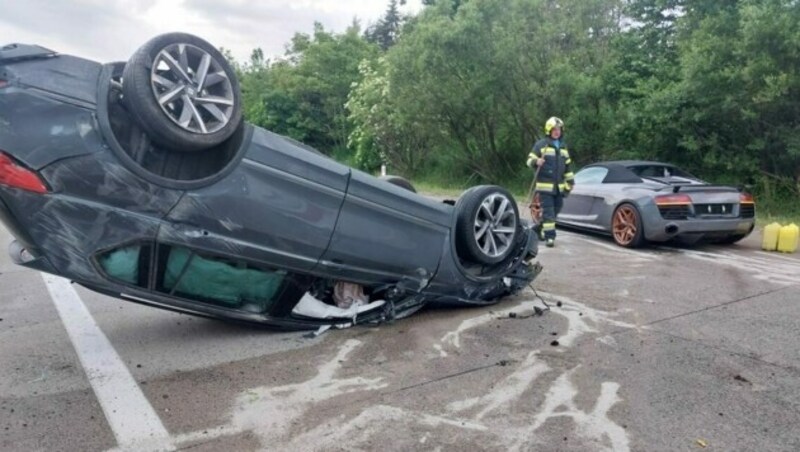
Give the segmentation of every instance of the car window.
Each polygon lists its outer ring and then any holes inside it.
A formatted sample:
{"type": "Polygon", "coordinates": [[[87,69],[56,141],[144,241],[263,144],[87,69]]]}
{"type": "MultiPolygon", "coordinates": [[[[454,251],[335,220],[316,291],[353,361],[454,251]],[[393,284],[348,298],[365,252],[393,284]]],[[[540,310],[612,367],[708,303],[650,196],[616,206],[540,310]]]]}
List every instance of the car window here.
{"type": "Polygon", "coordinates": [[[144,287],[148,287],[148,271],[150,262],[150,245],[136,244],[132,244],[102,253],[96,258],[104,274],[109,278],[125,283],[144,287]]]}
{"type": "Polygon", "coordinates": [[[608,169],[604,167],[591,167],[580,170],[575,176],[575,183],[580,185],[587,184],[596,184],[601,183],[608,173],[608,169]]]}
{"type": "Polygon", "coordinates": [[[660,178],[680,177],[685,178],[695,178],[690,174],[676,167],[663,165],[641,165],[639,166],[635,166],[630,168],[632,172],[641,177],[660,178]]]}
{"type": "Polygon", "coordinates": [[[160,245],[158,253],[159,264],[158,268],[156,290],[175,296],[232,308],[240,308],[251,312],[262,313],[267,311],[280,295],[283,283],[287,276],[287,271],[263,268],[241,260],[205,254],[201,255],[186,247],[160,245]]]}
{"type": "Polygon", "coordinates": [[[665,171],[667,167],[655,165],[648,165],[646,166],[642,165],[630,168],[632,172],[641,177],[647,177],[656,178],[669,177],[668,175],[669,173],[665,171]]]}
{"type": "Polygon", "coordinates": [[[670,172],[670,176],[673,177],[681,177],[683,178],[698,179],[693,175],[676,167],[669,167],[668,169],[670,172]]]}

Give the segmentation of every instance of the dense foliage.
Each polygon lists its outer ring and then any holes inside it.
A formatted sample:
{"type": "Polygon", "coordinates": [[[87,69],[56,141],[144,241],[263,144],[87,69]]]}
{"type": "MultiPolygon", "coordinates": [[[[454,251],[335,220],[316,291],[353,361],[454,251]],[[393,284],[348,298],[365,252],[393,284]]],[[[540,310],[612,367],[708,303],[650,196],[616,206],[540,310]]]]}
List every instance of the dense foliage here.
{"type": "Polygon", "coordinates": [[[362,32],[357,22],[342,34],[317,28],[312,36],[298,33],[287,47],[286,56],[267,62],[257,49],[249,62],[239,65],[249,121],[287,135],[372,172],[384,162],[394,172],[451,186],[487,182],[522,187],[531,174],[523,165],[529,148],[541,134],[545,119],[556,114],[566,121],[566,137],[579,164],[605,159],[626,158],[656,159],[671,162],[714,182],[751,183],[762,197],[800,196],[800,1],[784,0],[427,0],[420,14],[407,18],[398,12],[398,1],[390,0],[383,18],[362,32]]]}

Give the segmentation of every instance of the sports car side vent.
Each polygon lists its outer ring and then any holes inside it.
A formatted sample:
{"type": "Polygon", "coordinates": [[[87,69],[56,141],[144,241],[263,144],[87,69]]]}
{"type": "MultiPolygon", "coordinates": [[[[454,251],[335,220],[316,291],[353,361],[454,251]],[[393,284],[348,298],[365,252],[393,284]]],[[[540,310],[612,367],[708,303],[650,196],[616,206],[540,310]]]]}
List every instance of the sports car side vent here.
{"type": "Polygon", "coordinates": [[[41,177],[35,172],[20,165],[12,158],[0,150],[0,185],[3,185],[37,193],[43,194],[49,191],[41,177]]]}

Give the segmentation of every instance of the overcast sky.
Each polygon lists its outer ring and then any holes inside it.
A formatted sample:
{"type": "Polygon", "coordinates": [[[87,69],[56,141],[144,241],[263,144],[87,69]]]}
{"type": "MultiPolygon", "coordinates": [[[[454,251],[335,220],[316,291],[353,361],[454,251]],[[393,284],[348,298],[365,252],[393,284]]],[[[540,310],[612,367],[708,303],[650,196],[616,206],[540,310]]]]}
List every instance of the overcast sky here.
{"type": "MultiPolygon", "coordinates": [[[[343,32],[356,16],[361,22],[363,28],[380,18],[386,9],[389,0],[92,0],[4,0],[0,9],[0,45],[14,42],[38,44],[56,51],[94,59],[102,62],[127,60],[136,49],[153,35],[173,31],[182,31],[196,34],[218,47],[230,48],[237,59],[247,59],[253,48],[262,47],[266,56],[283,54],[285,46],[296,32],[311,33],[315,21],[321,22],[327,30],[343,32]]],[[[411,13],[421,10],[421,0],[408,0],[407,5],[401,8],[402,12],[411,13]]]]}

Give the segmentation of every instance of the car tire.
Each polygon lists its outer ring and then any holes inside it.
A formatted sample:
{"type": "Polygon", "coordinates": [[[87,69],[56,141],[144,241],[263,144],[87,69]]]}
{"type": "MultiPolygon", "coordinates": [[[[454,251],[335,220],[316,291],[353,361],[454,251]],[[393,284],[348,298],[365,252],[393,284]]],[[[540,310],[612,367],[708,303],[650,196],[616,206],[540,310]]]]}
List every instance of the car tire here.
{"type": "Polygon", "coordinates": [[[643,225],[639,211],[632,203],[623,203],[616,208],[612,217],[612,236],[615,242],[620,246],[628,248],[636,248],[642,246],[645,241],[643,231],[643,225]]]}
{"type": "Polygon", "coordinates": [[[204,40],[193,35],[182,33],[168,33],[153,38],[138,49],[128,61],[123,71],[123,101],[136,121],[154,143],[167,149],[188,152],[198,151],[216,146],[228,139],[237,129],[242,120],[242,111],[240,87],[233,68],[216,48],[204,40]]]}
{"type": "Polygon", "coordinates": [[[380,176],[380,179],[389,183],[397,186],[407,190],[414,193],[417,193],[415,187],[406,179],[402,177],[390,175],[380,176]]]}
{"type": "Polygon", "coordinates": [[[513,251],[521,230],[521,225],[517,204],[512,195],[502,187],[488,185],[475,187],[464,193],[456,204],[457,220],[455,233],[457,250],[460,257],[472,263],[484,265],[492,265],[504,261],[513,251]]]}

